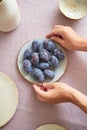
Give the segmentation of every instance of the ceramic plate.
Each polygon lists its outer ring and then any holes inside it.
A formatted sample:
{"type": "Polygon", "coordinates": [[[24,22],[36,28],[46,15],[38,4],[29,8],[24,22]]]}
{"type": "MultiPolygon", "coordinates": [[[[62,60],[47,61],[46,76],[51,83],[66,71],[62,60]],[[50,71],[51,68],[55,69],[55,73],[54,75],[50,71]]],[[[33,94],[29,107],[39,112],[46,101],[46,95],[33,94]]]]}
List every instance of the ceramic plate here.
{"type": "Polygon", "coordinates": [[[64,128],[64,127],[54,124],[48,124],[41,126],[35,130],[68,130],[64,128]]]}
{"type": "Polygon", "coordinates": [[[18,94],[17,89],[15,84],[7,75],[0,72],[0,127],[1,127],[7,123],[13,116],[15,113],[18,103],[18,94]]]}
{"type": "MultiPolygon", "coordinates": [[[[22,48],[19,53],[17,63],[19,71],[21,74],[26,80],[32,82],[30,83],[40,84],[41,84],[41,83],[37,81],[33,78],[32,77],[32,76],[27,73],[23,70],[23,55],[25,50],[30,48],[31,49],[33,39],[32,41],[26,43],[22,48]]],[[[64,60],[60,62],[60,64],[55,70],[55,77],[51,80],[46,80],[43,82],[54,82],[58,80],[64,73],[66,69],[67,65],[67,57],[65,52],[63,48],[58,44],[56,44],[57,48],[59,48],[63,51],[65,56],[64,60]]],[[[39,39],[39,41],[43,42],[43,41],[47,39],[39,39]]]]}
{"type": "Polygon", "coordinates": [[[79,19],[87,15],[87,0],[59,0],[59,7],[61,12],[67,17],[73,19],[79,19]]]}

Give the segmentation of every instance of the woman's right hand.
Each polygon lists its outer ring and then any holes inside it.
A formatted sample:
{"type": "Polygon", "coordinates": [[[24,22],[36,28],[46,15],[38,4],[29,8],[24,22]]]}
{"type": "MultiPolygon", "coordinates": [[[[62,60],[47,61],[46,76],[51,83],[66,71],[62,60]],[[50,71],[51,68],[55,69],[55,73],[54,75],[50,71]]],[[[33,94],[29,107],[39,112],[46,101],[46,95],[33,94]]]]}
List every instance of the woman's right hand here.
{"type": "Polygon", "coordinates": [[[72,98],[72,96],[73,88],[68,85],[64,83],[56,82],[52,83],[45,83],[42,85],[37,86],[39,85],[33,85],[35,91],[38,99],[39,100],[43,102],[45,102],[49,104],[53,104],[65,102],[70,102],[72,98]]]}
{"type": "Polygon", "coordinates": [[[79,107],[86,113],[87,113],[87,96],[75,89],[64,83],[56,82],[52,83],[45,83],[42,85],[37,86],[39,85],[33,85],[33,87],[36,93],[38,100],[39,100],[46,103],[50,104],[54,104],[66,102],[71,102],[79,107]]]}

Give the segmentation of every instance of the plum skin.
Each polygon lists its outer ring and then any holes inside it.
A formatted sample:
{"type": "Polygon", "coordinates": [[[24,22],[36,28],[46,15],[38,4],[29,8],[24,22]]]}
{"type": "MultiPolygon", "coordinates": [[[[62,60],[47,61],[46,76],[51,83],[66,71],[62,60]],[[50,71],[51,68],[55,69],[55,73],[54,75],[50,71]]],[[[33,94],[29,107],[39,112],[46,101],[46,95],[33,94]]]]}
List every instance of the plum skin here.
{"type": "Polygon", "coordinates": [[[40,69],[36,68],[34,68],[32,74],[33,77],[40,82],[43,82],[45,78],[43,73],[40,69]]]}
{"type": "Polygon", "coordinates": [[[23,63],[23,69],[28,73],[32,73],[33,69],[32,64],[29,60],[24,60],[23,63]]]}
{"type": "Polygon", "coordinates": [[[44,71],[44,75],[49,79],[53,79],[55,76],[55,75],[54,71],[53,71],[49,69],[45,69],[44,71]]]}

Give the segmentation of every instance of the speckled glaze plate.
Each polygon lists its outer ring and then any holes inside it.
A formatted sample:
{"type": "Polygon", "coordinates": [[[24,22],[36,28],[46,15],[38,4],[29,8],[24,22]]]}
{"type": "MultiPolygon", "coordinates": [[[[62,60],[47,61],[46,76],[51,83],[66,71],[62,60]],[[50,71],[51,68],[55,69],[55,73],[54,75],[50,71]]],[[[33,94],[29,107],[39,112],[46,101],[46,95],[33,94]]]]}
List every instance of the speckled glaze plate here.
{"type": "Polygon", "coordinates": [[[61,126],[54,124],[48,124],[41,126],[36,129],[37,130],[67,130],[67,129],[61,126]]]}
{"type": "Polygon", "coordinates": [[[67,17],[73,19],[78,19],[82,18],[87,15],[87,0],[61,0],[57,1],[59,2],[59,8],[62,13],[67,17]]]}
{"type": "Polygon", "coordinates": [[[14,115],[17,108],[18,102],[18,92],[15,84],[7,75],[0,72],[0,127],[1,127],[6,124],[6,123],[10,121],[10,120],[13,116],[14,115]]]}
{"type": "MultiPolygon", "coordinates": [[[[25,50],[27,49],[31,49],[32,43],[33,40],[32,40],[28,42],[21,48],[21,49],[18,55],[17,64],[19,71],[24,78],[28,81],[35,84],[43,84],[39,82],[33,78],[30,74],[26,73],[23,69],[23,63],[22,65],[23,61],[23,55],[25,50]]],[[[66,69],[67,65],[67,58],[66,54],[64,50],[60,45],[56,43],[57,48],[61,49],[64,53],[65,57],[63,61],[61,61],[59,66],[56,68],[54,72],[55,72],[55,77],[53,79],[49,80],[46,79],[44,82],[54,82],[60,79],[60,78],[64,73],[66,69]]],[[[45,37],[44,39],[39,39],[42,43],[45,39],[46,41],[45,37]]]]}

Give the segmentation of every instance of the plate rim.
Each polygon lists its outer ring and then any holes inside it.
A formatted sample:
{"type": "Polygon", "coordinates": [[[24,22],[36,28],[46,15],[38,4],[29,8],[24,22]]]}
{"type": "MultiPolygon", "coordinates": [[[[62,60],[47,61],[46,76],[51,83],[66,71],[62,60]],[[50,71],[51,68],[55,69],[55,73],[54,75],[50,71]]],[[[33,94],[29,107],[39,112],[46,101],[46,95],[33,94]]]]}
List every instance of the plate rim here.
{"type": "Polygon", "coordinates": [[[61,8],[61,0],[58,0],[58,6],[61,13],[66,17],[73,20],[79,20],[87,16],[87,13],[82,16],[78,17],[70,17],[70,15],[68,15],[65,13],[64,12],[61,8]]]}
{"type": "Polygon", "coordinates": [[[0,128],[1,128],[9,122],[14,116],[17,111],[17,109],[19,101],[19,96],[17,87],[15,83],[12,79],[13,78],[9,78],[11,77],[9,76],[5,73],[0,71],[0,77],[2,75],[4,77],[12,84],[12,87],[14,87],[16,96],[16,104],[14,112],[10,114],[9,120],[8,118],[7,121],[4,122],[3,120],[3,122],[0,126],[0,128]]]}
{"type": "Polygon", "coordinates": [[[37,130],[41,127],[46,126],[52,126],[52,125],[61,127],[65,130],[69,130],[68,129],[61,125],[54,123],[56,124],[51,123],[53,124],[47,123],[49,124],[45,124],[41,125],[35,129],[37,130]]]}
{"type": "MultiPolygon", "coordinates": [[[[27,81],[32,84],[41,85],[43,84],[43,82],[41,83],[37,82],[33,82],[25,78],[25,77],[21,72],[18,65],[18,61],[19,55],[24,46],[30,42],[31,42],[35,39],[45,40],[46,39],[51,40],[51,39],[43,37],[41,38],[36,38],[29,40],[22,45],[18,52],[16,62],[18,71],[23,79],[27,81]]],[[[67,55],[65,51],[64,47],[63,47],[59,44],[58,44],[63,50],[65,54],[66,58],[66,65],[65,70],[62,75],[61,75],[59,79],[58,79],[55,81],[53,82],[58,82],[56,81],[60,80],[61,77],[62,78],[65,72],[66,72],[68,61],[67,55]]],[[[54,42],[57,44],[55,41],[54,42]]],[[[35,79],[35,81],[36,81],[36,80],[35,79]]]]}

